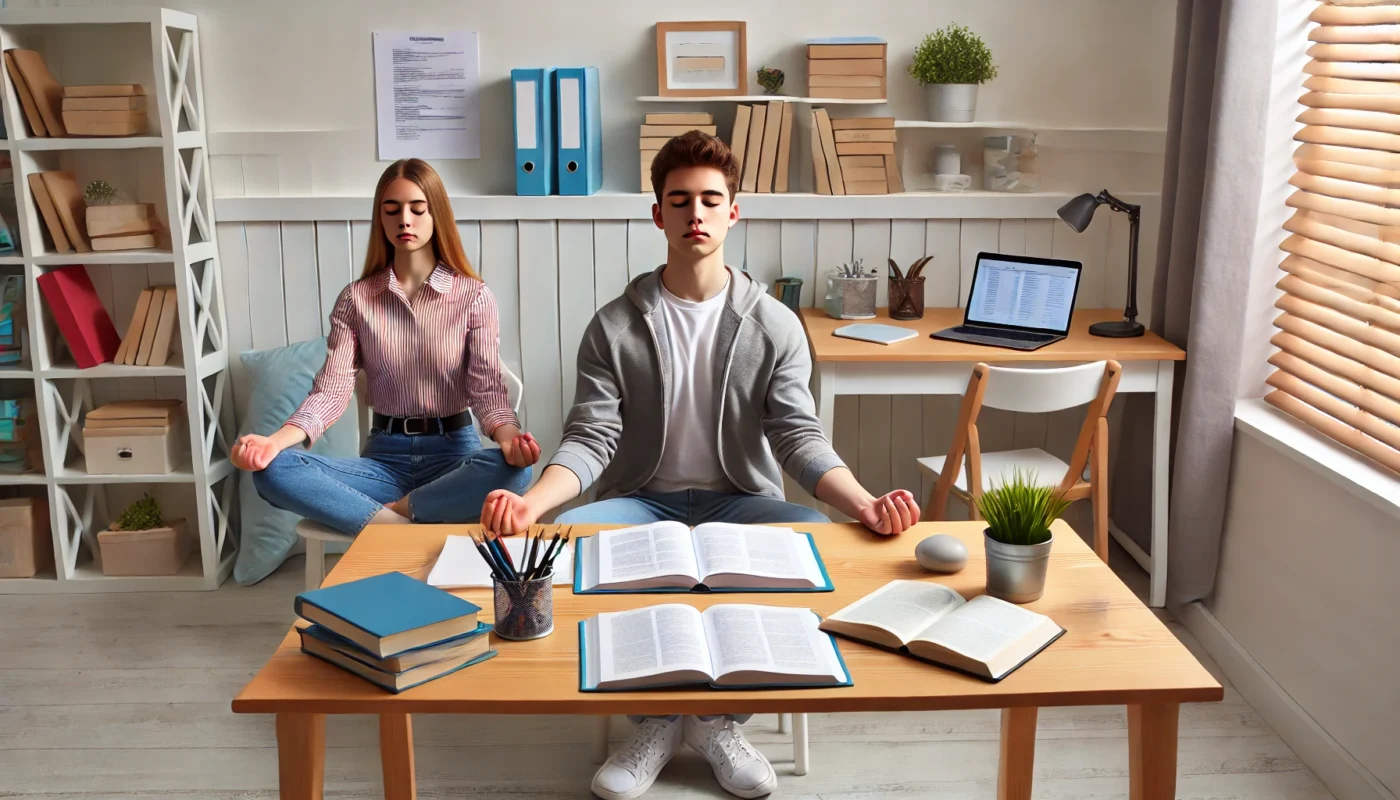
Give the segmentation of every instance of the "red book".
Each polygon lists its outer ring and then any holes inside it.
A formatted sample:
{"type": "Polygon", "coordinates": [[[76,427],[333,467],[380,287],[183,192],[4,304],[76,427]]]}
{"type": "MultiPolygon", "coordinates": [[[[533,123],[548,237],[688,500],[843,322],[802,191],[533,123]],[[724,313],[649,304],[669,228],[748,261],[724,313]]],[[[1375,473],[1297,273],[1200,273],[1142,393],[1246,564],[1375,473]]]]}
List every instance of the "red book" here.
{"type": "Polygon", "coordinates": [[[37,280],[40,289],[60,331],[79,368],[89,368],[102,363],[113,361],[120,346],[120,337],[96,293],[85,268],[79,264],[53,270],[40,275],[37,280]]]}

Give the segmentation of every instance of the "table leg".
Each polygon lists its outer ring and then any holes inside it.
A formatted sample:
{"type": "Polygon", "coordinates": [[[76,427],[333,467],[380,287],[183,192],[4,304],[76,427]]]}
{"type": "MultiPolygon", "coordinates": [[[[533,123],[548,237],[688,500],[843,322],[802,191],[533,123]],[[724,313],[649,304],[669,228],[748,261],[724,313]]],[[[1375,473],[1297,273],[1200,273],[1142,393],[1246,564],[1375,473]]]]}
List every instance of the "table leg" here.
{"type": "Polygon", "coordinates": [[[605,714],[597,716],[594,740],[593,762],[601,764],[609,758],[610,734],[610,716],[605,714]]]}
{"type": "Polygon", "coordinates": [[[1179,703],[1167,703],[1151,705],[1128,705],[1130,776],[1130,800],[1174,800],[1177,763],[1178,721],[1179,703]]]}
{"type": "Polygon", "coordinates": [[[1163,607],[1165,602],[1168,550],[1168,528],[1171,412],[1173,400],[1174,361],[1160,361],[1158,365],[1158,378],[1154,400],[1152,482],[1151,566],[1149,606],[1163,607]]]}
{"type": "Polygon", "coordinates": [[[780,713],[778,716],[777,731],[781,734],[789,732],[790,729],[792,714],[780,713]]]}
{"type": "Polygon", "coordinates": [[[809,755],[808,742],[808,714],[795,714],[791,716],[794,751],[794,775],[801,776],[808,774],[809,755]]]}
{"type": "Polygon", "coordinates": [[[1000,749],[997,788],[997,800],[1031,800],[1034,756],[1038,709],[1034,707],[1002,709],[1001,720],[1000,749]]]}
{"type": "MultiPolygon", "coordinates": [[[[816,409],[819,422],[826,439],[834,445],[834,434],[836,375],[836,364],[831,362],[815,362],[813,373],[816,385],[815,395],[816,409]]],[[[812,497],[810,506],[834,520],[837,519],[834,509],[812,497]]]]}
{"type": "Polygon", "coordinates": [[[321,714],[280,713],[276,715],[275,725],[278,748],[280,796],[285,800],[320,800],[323,796],[325,745],[325,716],[321,714]]]}
{"type": "Polygon", "coordinates": [[[380,746],[385,800],[414,800],[416,796],[416,781],[411,719],[407,713],[380,714],[380,746]]]}

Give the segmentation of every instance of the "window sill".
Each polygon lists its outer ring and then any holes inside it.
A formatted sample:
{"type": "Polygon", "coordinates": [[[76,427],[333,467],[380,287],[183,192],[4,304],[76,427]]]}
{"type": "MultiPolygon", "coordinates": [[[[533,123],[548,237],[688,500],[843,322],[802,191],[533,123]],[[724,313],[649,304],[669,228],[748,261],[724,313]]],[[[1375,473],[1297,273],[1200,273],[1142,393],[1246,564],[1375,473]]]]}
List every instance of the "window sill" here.
{"type": "Polygon", "coordinates": [[[1238,400],[1235,410],[1235,430],[1264,444],[1384,512],[1400,518],[1400,479],[1349,449],[1338,444],[1271,406],[1260,398],[1238,400]]]}

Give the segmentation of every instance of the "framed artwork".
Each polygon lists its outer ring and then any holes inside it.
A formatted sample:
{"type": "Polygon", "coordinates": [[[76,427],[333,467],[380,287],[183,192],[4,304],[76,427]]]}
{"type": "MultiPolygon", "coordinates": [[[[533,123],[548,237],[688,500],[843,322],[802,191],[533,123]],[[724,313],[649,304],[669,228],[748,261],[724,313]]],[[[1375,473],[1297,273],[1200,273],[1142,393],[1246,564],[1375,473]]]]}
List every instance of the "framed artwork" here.
{"type": "Polygon", "coordinates": [[[656,39],[659,96],[677,97],[747,95],[746,23],[742,21],[706,21],[702,22],[657,22],[656,39]]]}

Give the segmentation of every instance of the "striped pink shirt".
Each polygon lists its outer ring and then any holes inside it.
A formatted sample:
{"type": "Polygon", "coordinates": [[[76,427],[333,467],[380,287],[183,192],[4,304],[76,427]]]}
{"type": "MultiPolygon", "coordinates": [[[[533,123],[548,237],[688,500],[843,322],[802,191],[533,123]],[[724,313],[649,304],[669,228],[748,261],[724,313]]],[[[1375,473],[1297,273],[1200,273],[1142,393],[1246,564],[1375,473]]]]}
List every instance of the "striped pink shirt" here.
{"type": "Polygon", "coordinates": [[[488,437],[502,424],[520,424],[509,402],[499,366],[499,329],[495,298],[483,282],[462,276],[440,263],[410,303],[391,267],[351,283],[341,293],[330,316],[327,361],[315,377],[311,393],[286,423],[303,429],[313,444],[344,412],[354,391],[357,368],[365,369],[370,406],[379,413],[399,417],[446,417],[471,408],[488,437]]]}

